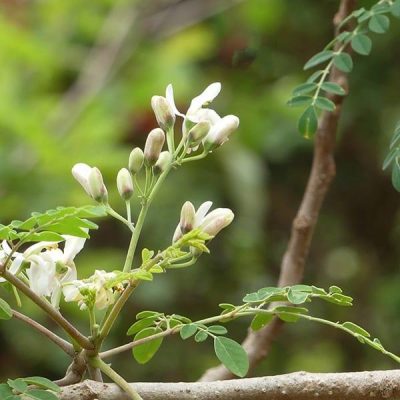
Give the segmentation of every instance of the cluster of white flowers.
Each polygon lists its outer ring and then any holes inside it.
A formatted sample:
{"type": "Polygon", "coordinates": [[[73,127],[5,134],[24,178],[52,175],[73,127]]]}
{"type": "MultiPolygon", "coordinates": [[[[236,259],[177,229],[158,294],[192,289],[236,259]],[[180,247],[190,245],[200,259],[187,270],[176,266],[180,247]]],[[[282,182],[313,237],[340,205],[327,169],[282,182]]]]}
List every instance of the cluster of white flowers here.
{"type": "MultiPolygon", "coordinates": [[[[65,243],[61,250],[58,242],[40,242],[32,245],[22,252],[13,252],[5,240],[0,246],[0,264],[10,260],[8,268],[9,272],[22,278],[36,294],[50,299],[52,304],[58,309],[62,293],[67,302],[78,302],[81,309],[94,306],[101,310],[115,301],[115,292],[123,289],[124,282],[116,283],[116,273],[98,270],[88,279],[78,280],[74,259],[84,246],[85,239],[72,236],[64,235],[65,243]]],[[[186,152],[195,151],[202,144],[204,155],[226,142],[231,134],[239,126],[239,119],[233,115],[221,117],[213,110],[206,107],[220,92],[221,84],[217,82],[210,85],[198,96],[193,99],[185,115],[179,111],[175,104],[172,85],[168,85],[165,97],[153,96],[151,103],[160,127],[152,130],[148,135],[144,149],[136,148],[131,152],[128,168],[122,168],[117,175],[117,187],[120,195],[127,203],[131,199],[134,189],[132,177],[139,172],[144,165],[156,175],[165,170],[173,160],[170,141],[168,145],[168,151],[162,151],[167,134],[167,142],[171,137],[171,131],[178,115],[183,118],[182,134],[186,152]]],[[[192,203],[186,202],[182,207],[181,218],[173,237],[174,243],[184,234],[194,229],[200,229],[212,237],[232,222],[234,215],[230,209],[218,208],[209,213],[212,203],[208,201],[202,204],[196,211],[192,203]]],[[[72,174],[89,196],[98,202],[108,204],[108,192],[99,169],[79,162],[72,169],[72,174]]],[[[1,277],[0,282],[5,282],[1,277]]]]}
{"type": "MultiPolygon", "coordinates": [[[[220,146],[226,142],[239,125],[239,119],[236,115],[219,116],[216,111],[207,107],[218,95],[221,90],[220,82],[213,82],[201,94],[192,99],[186,114],[182,113],[176,108],[172,84],[167,85],[165,96],[153,96],[151,102],[159,127],[152,130],[148,136],[143,150],[137,147],[130,154],[128,168],[122,168],[117,175],[117,187],[120,195],[125,201],[129,201],[133,195],[134,187],[132,177],[140,171],[143,165],[152,169],[153,173],[157,175],[165,170],[173,160],[172,149],[168,144],[168,151],[162,151],[165,141],[167,131],[167,139],[172,136],[170,130],[174,126],[177,115],[183,118],[182,132],[187,152],[196,151],[201,144],[205,154],[220,146]]],[[[72,173],[75,178],[82,186],[88,195],[98,202],[108,203],[108,193],[99,169],[83,163],[77,163],[72,169],[72,173]]]]}
{"type": "Polygon", "coordinates": [[[215,110],[205,107],[209,104],[217,97],[221,90],[221,84],[217,82],[211,84],[199,95],[193,98],[186,114],[181,113],[177,108],[175,104],[173,89],[171,84],[167,86],[165,98],[161,96],[154,96],[152,99],[152,106],[160,126],[164,126],[168,123],[163,123],[163,119],[169,121],[175,120],[175,115],[182,117],[184,119],[182,133],[191,143],[190,148],[196,151],[199,144],[202,143],[205,151],[210,151],[226,142],[231,134],[239,127],[239,117],[232,115],[228,115],[221,118],[215,110]],[[174,117],[170,117],[171,113],[174,117]]]}
{"type": "MultiPolygon", "coordinates": [[[[114,293],[115,287],[108,287],[107,283],[116,278],[116,273],[96,270],[94,274],[89,278],[81,281],[77,279],[77,272],[74,261],[75,256],[82,250],[86,239],[72,236],[64,235],[65,241],[63,251],[57,242],[40,242],[30,246],[22,253],[17,252],[12,253],[7,241],[2,241],[0,251],[0,262],[5,262],[10,255],[12,260],[9,268],[9,272],[27,281],[32,291],[37,295],[50,298],[52,305],[58,309],[62,293],[67,302],[78,302],[82,310],[89,305],[102,309],[113,303],[115,298],[114,293]]],[[[122,283],[116,285],[122,289],[122,283]]],[[[4,278],[0,278],[0,282],[4,282],[4,278]]]]}
{"type": "MultiPolygon", "coordinates": [[[[64,249],[60,249],[57,242],[40,242],[30,246],[22,253],[16,252],[12,254],[12,261],[8,271],[14,274],[21,274],[28,280],[30,288],[39,296],[50,297],[52,305],[58,308],[64,283],[73,280],[77,278],[76,268],[73,260],[77,254],[81,251],[85,243],[85,239],[67,235],[63,236],[65,240],[64,249]]],[[[11,250],[7,243],[3,240],[0,258],[4,263],[6,257],[11,254],[11,250]]]]}

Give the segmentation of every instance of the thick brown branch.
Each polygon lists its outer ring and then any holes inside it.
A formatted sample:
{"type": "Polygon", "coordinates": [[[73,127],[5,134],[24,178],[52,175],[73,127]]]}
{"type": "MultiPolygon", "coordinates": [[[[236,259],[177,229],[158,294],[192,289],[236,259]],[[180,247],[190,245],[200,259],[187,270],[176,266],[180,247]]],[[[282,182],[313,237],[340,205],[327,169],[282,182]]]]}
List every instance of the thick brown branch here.
{"type": "MultiPolygon", "coordinates": [[[[277,376],[226,381],[187,383],[134,383],[134,387],[145,400],[207,400],[211,399],[228,400],[242,399],[251,400],[340,400],[379,400],[400,398],[400,370],[370,372],[314,374],[303,372],[277,376]]],[[[94,399],[103,400],[129,400],[128,396],[121,391],[115,384],[107,384],[91,381],[85,381],[76,385],[63,388],[60,400],[73,400],[77,399],[84,400],[94,399]]]]}
{"type": "Polygon", "coordinates": [[[72,362],[68,368],[64,377],[54,382],[60,387],[65,386],[69,386],[81,382],[87,368],[87,363],[86,358],[84,352],[81,352],[76,354],[72,362]]]}
{"type": "MultiPolygon", "coordinates": [[[[334,154],[338,121],[340,116],[343,97],[332,95],[331,99],[336,105],[335,111],[331,113],[327,112],[323,113],[319,121],[319,127],[315,138],[313,162],[307,185],[297,214],[292,224],[290,240],[282,260],[278,286],[285,286],[300,283],[303,277],[304,269],[314,231],[317,223],[321,207],[331,183],[335,175],[335,167],[334,154]]],[[[266,357],[272,343],[279,333],[283,324],[280,319],[276,318],[263,329],[257,332],[249,331],[243,345],[249,357],[251,369],[266,357]]],[[[336,27],[336,36],[339,32],[338,26],[355,8],[356,0],[341,0],[339,10],[334,19],[334,23],[336,27]]],[[[233,376],[224,366],[220,366],[210,369],[201,377],[200,381],[210,381],[234,378],[233,376]]],[[[347,90],[348,85],[346,75],[333,67],[329,80],[339,84],[347,90]]]]}

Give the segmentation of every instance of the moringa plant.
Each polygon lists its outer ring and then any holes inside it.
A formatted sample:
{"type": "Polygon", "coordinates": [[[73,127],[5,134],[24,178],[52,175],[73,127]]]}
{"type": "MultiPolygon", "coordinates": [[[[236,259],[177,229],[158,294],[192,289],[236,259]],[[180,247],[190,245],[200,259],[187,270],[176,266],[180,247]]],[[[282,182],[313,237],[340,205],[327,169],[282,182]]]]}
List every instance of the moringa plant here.
{"type": "MultiPolygon", "coordinates": [[[[47,313],[66,333],[68,341],[49,331],[37,322],[14,310],[4,300],[0,299],[0,317],[4,319],[17,318],[27,322],[31,328],[38,330],[59,346],[72,360],[72,366],[80,365],[82,380],[85,375],[95,380],[101,380],[103,373],[114,381],[134,399],[141,399],[139,395],[105,360],[123,351],[131,351],[135,360],[140,364],[149,362],[161,345],[166,336],[178,333],[183,340],[193,338],[197,342],[212,339],[216,356],[235,375],[242,377],[248,372],[247,355],[240,344],[227,337],[226,323],[240,317],[252,317],[251,328],[258,331],[276,316],[289,323],[304,319],[330,325],[345,331],[365,343],[400,361],[399,357],[387,351],[377,339],[371,339],[368,332],[351,322],[338,323],[311,316],[304,305],[317,298],[342,306],[352,306],[352,298],[343,294],[340,288],[333,286],[328,291],[314,286],[300,285],[280,288],[266,287],[245,296],[241,305],[220,304],[221,312],[214,316],[195,321],[177,314],[168,315],[160,311],[140,311],[126,333],[133,339],[125,345],[103,351],[103,345],[122,309],[138,285],[152,281],[157,274],[189,267],[195,264],[198,258],[208,253],[211,240],[233,221],[234,215],[230,209],[218,208],[211,211],[212,203],[207,200],[196,209],[189,200],[183,204],[179,221],[170,244],[163,250],[155,251],[145,248],[141,250],[141,262],[135,266],[134,258],[138,241],[148,211],[163,182],[172,170],[207,156],[226,142],[239,125],[239,119],[231,114],[222,118],[213,110],[205,107],[220,93],[221,83],[213,83],[201,94],[193,99],[186,114],[179,113],[174,103],[172,85],[168,85],[166,97],[154,96],[151,103],[160,127],[149,132],[144,149],[136,148],[132,150],[127,165],[118,172],[116,181],[119,194],[126,205],[126,216],[121,215],[114,210],[108,200],[107,189],[99,169],[82,163],[74,165],[71,173],[97,205],[79,207],[62,207],[42,213],[34,213],[27,221],[15,221],[0,227],[1,247],[1,281],[5,289],[12,289],[17,307],[21,307],[20,292],[27,296],[47,313]],[[111,271],[95,270],[91,276],[84,278],[79,276],[74,259],[82,250],[91,230],[99,227],[91,220],[108,215],[125,225],[131,237],[124,266],[111,271]],[[63,302],[74,302],[88,317],[88,335],[81,332],[62,315],[63,302]],[[132,221],[131,200],[136,195],[140,200],[141,208],[137,221],[132,221]],[[182,131],[177,141],[174,129],[177,115],[183,118],[182,131]],[[146,176],[141,184],[138,176],[141,172],[146,176]]],[[[42,377],[31,377],[10,380],[0,386],[1,399],[27,398],[44,400],[57,398],[58,385],[42,377]]]]}
{"type": "MultiPolygon", "coordinates": [[[[140,284],[148,284],[160,274],[173,273],[196,264],[197,260],[212,250],[212,239],[233,222],[234,212],[227,208],[217,208],[211,211],[212,204],[209,200],[196,207],[187,199],[183,204],[176,229],[161,250],[140,249],[140,261],[135,263],[139,238],[152,202],[169,174],[174,170],[209,156],[226,142],[239,125],[239,117],[232,115],[221,117],[209,105],[221,91],[221,84],[217,82],[210,85],[199,95],[192,100],[186,113],[180,112],[175,105],[172,85],[168,85],[165,96],[153,96],[151,104],[159,127],[149,133],[143,150],[138,147],[132,150],[125,167],[118,172],[116,182],[119,195],[126,206],[125,215],[119,214],[109,202],[107,188],[99,169],[83,163],[73,165],[72,174],[95,204],[79,207],[61,207],[41,213],[34,213],[25,221],[16,220],[7,225],[0,225],[0,282],[2,289],[13,294],[14,302],[12,306],[0,297],[0,319],[17,318],[41,333],[59,347],[72,360],[65,377],[56,382],[40,377],[19,378],[0,384],[0,399],[15,399],[56,400],[61,387],[88,378],[101,382],[104,374],[124,390],[131,399],[138,400],[142,396],[107,361],[115,355],[129,350],[138,364],[150,362],[166,337],[175,334],[186,340],[192,339],[196,342],[212,340],[216,357],[229,371],[240,377],[246,376],[249,366],[247,354],[240,344],[227,337],[227,323],[240,317],[249,317],[251,329],[258,332],[276,317],[285,322],[304,320],[325,324],[341,330],[400,363],[400,357],[390,352],[364,329],[353,322],[335,322],[310,315],[308,304],[317,299],[341,306],[352,306],[352,298],[344,294],[338,286],[332,286],[327,290],[311,285],[298,284],[279,287],[265,287],[244,296],[241,304],[222,303],[216,315],[193,321],[190,316],[145,310],[139,312],[126,333],[132,339],[117,347],[104,349],[114,324],[132,294],[140,284]],[[94,270],[90,276],[82,277],[74,260],[83,249],[91,230],[99,228],[93,220],[107,216],[113,217],[125,226],[131,237],[124,265],[110,270],[94,270]],[[29,298],[63,329],[64,339],[18,310],[23,306],[21,294],[29,298]],[[87,330],[82,332],[62,314],[65,302],[73,302],[87,317],[87,330]],[[137,220],[133,220],[131,209],[133,197],[140,199],[140,209],[137,220]],[[178,118],[182,120],[180,133],[175,132],[178,118]]],[[[358,54],[369,54],[371,42],[366,32],[384,33],[389,27],[388,13],[400,17],[400,1],[382,0],[367,11],[363,8],[352,13],[341,22],[342,28],[352,21],[356,22],[354,30],[344,30],[323,50],[306,63],[306,69],[326,63],[325,68],[314,73],[307,82],[297,87],[288,105],[307,105],[299,121],[299,129],[304,136],[311,137],[318,128],[317,111],[333,112],[335,103],[322,93],[343,96],[346,90],[337,83],[327,80],[332,67],[349,73],[354,62],[346,50],[350,46],[358,54]]],[[[385,167],[395,160],[393,184],[399,189],[399,129],[397,129],[385,167]]]]}

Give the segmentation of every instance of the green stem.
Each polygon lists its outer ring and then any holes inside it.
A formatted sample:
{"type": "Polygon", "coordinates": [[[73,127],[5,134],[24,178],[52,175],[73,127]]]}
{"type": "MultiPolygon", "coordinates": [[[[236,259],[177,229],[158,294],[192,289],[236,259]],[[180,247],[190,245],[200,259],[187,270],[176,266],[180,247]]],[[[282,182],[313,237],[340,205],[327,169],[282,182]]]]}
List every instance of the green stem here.
{"type": "Polygon", "coordinates": [[[132,266],[133,261],[137,245],[143,226],[150,204],[145,199],[145,203],[142,206],[136,225],[133,231],[126,258],[123,270],[123,272],[129,272],[132,266]]]}
{"type": "MultiPolygon", "coordinates": [[[[141,339],[139,339],[116,348],[105,351],[99,354],[99,357],[103,358],[107,358],[128,350],[140,345],[156,339],[168,336],[179,332],[183,325],[180,325],[175,327],[141,339]]],[[[253,315],[257,312],[253,311],[249,312],[245,311],[240,312],[239,310],[249,306],[245,304],[226,314],[222,315],[215,316],[193,322],[196,324],[207,324],[222,321],[225,319],[229,318],[245,316],[253,315]]]]}
{"type": "Polygon", "coordinates": [[[149,187],[149,181],[151,177],[150,178],[151,167],[148,167],[146,164],[145,169],[145,182],[144,195],[146,196],[148,192],[149,187]]]}
{"type": "MultiPolygon", "coordinates": [[[[330,326],[343,331],[358,339],[362,336],[363,343],[369,344],[368,341],[372,342],[371,339],[365,337],[347,328],[340,323],[334,322],[305,314],[296,313],[288,312],[284,313],[290,315],[300,318],[330,326]]],[[[383,348],[380,351],[394,360],[398,363],[400,363],[400,357],[390,352],[383,348]]],[[[262,313],[275,314],[273,310],[253,309],[249,309],[249,311],[257,311],[257,313],[262,313]]]]}
{"type": "Polygon", "coordinates": [[[133,232],[134,228],[131,222],[126,219],[123,217],[118,213],[109,205],[107,205],[106,208],[107,213],[111,216],[115,218],[123,223],[133,232]]]}
{"type": "Polygon", "coordinates": [[[186,158],[181,161],[181,163],[186,163],[188,162],[200,160],[204,158],[209,154],[207,153],[201,153],[201,154],[194,156],[186,158]]]}
{"type": "Polygon", "coordinates": [[[175,149],[174,148],[174,129],[173,127],[169,129],[168,130],[166,135],[167,141],[167,146],[170,153],[173,154],[175,149]]]}
{"type": "Polygon", "coordinates": [[[136,174],[133,177],[134,187],[135,185],[136,191],[137,189],[139,193],[139,197],[144,197],[144,194],[138,182],[136,174]]]}
{"type": "MultiPolygon", "coordinates": [[[[347,333],[360,340],[360,336],[362,336],[363,343],[367,344],[393,359],[398,363],[400,363],[400,357],[395,354],[388,351],[382,347],[382,349],[378,349],[373,346],[373,340],[356,333],[339,323],[304,314],[296,313],[285,311],[285,314],[334,327],[347,333]]],[[[244,304],[241,306],[237,307],[233,310],[225,314],[207,318],[193,322],[195,324],[201,324],[205,325],[216,322],[222,321],[228,318],[247,316],[251,316],[259,313],[270,314],[278,316],[280,314],[272,310],[249,307],[249,304],[244,304]]],[[[180,325],[175,327],[145,338],[143,338],[107,351],[100,353],[99,357],[104,358],[112,356],[131,349],[135,347],[156,339],[168,336],[179,332],[183,325],[180,325]]]]}
{"type": "Polygon", "coordinates": [[[89,359],[90,365],[95,368],[98,368],[128,394],[132,400],[144,400],[135,389],[107,364],[98,357],[94,357],[89,359]]]}
{"type": "Polygon", "coordinates": [[[128,219],[129,224],[132,225],[131,208],[131,205],[130,200],[127,200],[126,203],[127,221],[128,219]]]}
{"type": "MultiPolygon", "coordinates": [[[[115,321],[127,300],[128,300],[131,294],[136,288],[139,284],[141,280],[134,280],[127,287],[121,296],[117,300],[112,307],[110,311],[106,316],[104,320],[97,344],[98,344],[98,348],[100,347],[102,342],[108,335],[115,321]]],[[[149,270],[158,262],[162,255],[157,255],[157,256],[141,267],[146,270],[149,270]]]]}
{"type": "MultiPolygon", "coordinates": [[[[123,271],[128,272],[131,270],[137,245],[148,210],[155,195],[170,171],[172,167],[172,163],[160,176],[147,199],[145,199],[143,204],[134,230],[131,238],[123,271]]],[[[139,283],[139,281],[136,281],[125,289],[124,293],[122,294],[114,304],[103,322],[103,325],[100,332],[99,347],[110,331],[122,308],[139,283]]]]}
{"type": "Polygon", "coordinates": [[[94,336],[94,328],[96,324],[96,319],[94,309],[94,307],[91,307],[88,309],[89,315],[90,331],[92,336],[94,336]]]}
{"type": "Polygon", "coordinates": [[[171,264],[166,268],[169,269],[176,269],[185,268],[190,266],[196,263],[197,259],[198,258],[194,257],[192,259],[186,262],[184,262],[176,264],[171,264]]]}

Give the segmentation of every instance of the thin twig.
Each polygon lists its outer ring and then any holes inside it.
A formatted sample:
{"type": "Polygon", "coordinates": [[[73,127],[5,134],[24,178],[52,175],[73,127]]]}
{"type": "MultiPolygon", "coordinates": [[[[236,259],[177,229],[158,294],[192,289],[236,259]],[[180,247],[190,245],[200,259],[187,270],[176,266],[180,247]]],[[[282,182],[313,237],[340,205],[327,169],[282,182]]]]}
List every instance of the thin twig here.
{"type": "Polygon", "coordinates": [[[15,310],[12,310],[13,316],[17,319],[24,322],[45,336],[54,343],[61,348],[64,352],[74,358],[75,352],[73,346],[68,342],[57,335],[39,323],[33,320],[27,316],[15,310]]]}
{"type": "Polygon", "coordinates": [[[61,313],[57,310],[49,303],[35,293],[25,284],[17,277],[15,276],[7,270],[3,270],[2,277],[4,278],[18,289],[34,302],[38,306],[44,311],[62,328],[82,347],[87,349],[91,349],[94,347],[91,341],[80,332],[67,320],[63,317],[61,313]]]}
{"type": "MultiPolygon", "coordinates": [[[[336,106],[335,112],[324,112],[320,118],[318,131],[315,138],[313,164],[301,204],[292,225],[291,234],[287,249],[282,260],[278,286],[292,285],[301,282],[313,235],[319,217],[319,213],[327,192],[335,175],[335,167],[334,154],[338,121],[340,116],[343,97],[335,95],[330,97],[336,106]]],[[[266,357],[273,342],[280,332],[284,322],[276,318],[263,329],[255,332],[249,329],[248,335],[242,344],[248,354],[251,369],[257,365],[266,357]]],[[[336,36],[339,32],[338,26],[355,8],[356,0],[341,0],[338,12],[334,18],[334,24],[336,28],[336,36]]],[[[223,366],[219,365],[206,371],[199,381],[209,381],[225,379],[232,379],[233,375],[223,366]]],[[[340,84],[347,92],[348,84],[346,75],[334,67],[331,72],[329,81],[340,84]]]]}
{"type": "MultiPolygon", "coordinates": [[[[99,357],[102,359],[108,358],[123,352],[127,351],[144,343],[150,342],[148,337],[145,338],[139,339],[118,347],[99,353],[99,357]]],[[[177,332],[179,330],[173,329],[168,329],[166,330],[161,332],[153,335],[151,336],[151,340],[153,340],[171,335],[177,332]]]]}

